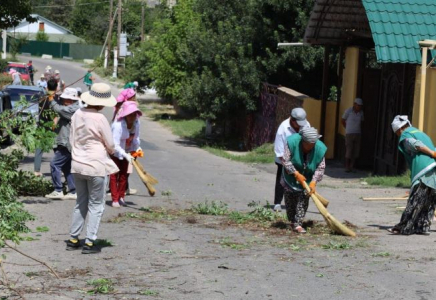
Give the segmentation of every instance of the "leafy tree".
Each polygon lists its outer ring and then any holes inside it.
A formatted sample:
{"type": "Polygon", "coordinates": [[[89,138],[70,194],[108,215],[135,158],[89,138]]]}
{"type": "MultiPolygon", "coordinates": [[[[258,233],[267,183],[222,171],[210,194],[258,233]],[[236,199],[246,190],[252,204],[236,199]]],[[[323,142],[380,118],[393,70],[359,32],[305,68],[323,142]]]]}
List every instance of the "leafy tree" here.
{"type": "Polygon", "coordinates": [[[38,31],[35,38],[36,38],[36,42],[37,41],[47,42],[49,39],[49,37],[45,32],[40,30],[41,31],[38,31]]]}
{"type": "Polygon", "coordinates": [[[22,19],[26,19],[28,22],[36,20],[30,16],[31,12],[32,12],[30,0],[2,0],[0,7],[0,29],[5,29],[16,26],[19,24],[22,19]]]}

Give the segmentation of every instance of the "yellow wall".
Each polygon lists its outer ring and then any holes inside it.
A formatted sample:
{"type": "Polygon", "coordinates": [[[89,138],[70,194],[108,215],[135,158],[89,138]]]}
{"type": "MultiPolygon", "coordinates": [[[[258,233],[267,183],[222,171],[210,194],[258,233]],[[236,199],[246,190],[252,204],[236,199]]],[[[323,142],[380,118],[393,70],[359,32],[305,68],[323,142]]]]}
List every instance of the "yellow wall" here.
{"type": "MultiPolygon", "coordinates": [[[[335,126],[335,119],[336,107],[337,103],[329,101],[327,103],[327,107],[325,125],[325,131],[324,142],[328,149],[326,154],[326,158],[330,159],[334,158],[334,142],[335,132],[334,134],[335,126]]],[[[321,117],[321,101],[308,97],[303,99],[303,107],[307,114],[307,118],[311,125],[311,126],[316,128],[320,131],[321,117]]]]}
{"type": "MultiPolygon", "coordinates": [[[[436,69],[430,69],[427,69],[426,90],[424,109],[424,132],[428,134],[435,143],[436,141],[436,100],[436,69]]],[[[420,92],[421,78],[421,67],[418,65],[417,69],[415,86],[414,101],[412,123],[413,126],[418,127],[419,111],[420,92]]]]}
{"type": "MultiPolygon", "coordinates": [[[[356,97],[357,91],[358,70],[359,56],[359,49],[356,47],[350,47],[346,49],[345,56],[345,67],[343,71],[343,75],[342,90],[340,106],[339,111],[339,115],[340,121],[345,110],[353,106],[354,101],[356,97]]],[[[339,133],[345,136],[345,128],[341,125],[339,125],[339,133]]]]}

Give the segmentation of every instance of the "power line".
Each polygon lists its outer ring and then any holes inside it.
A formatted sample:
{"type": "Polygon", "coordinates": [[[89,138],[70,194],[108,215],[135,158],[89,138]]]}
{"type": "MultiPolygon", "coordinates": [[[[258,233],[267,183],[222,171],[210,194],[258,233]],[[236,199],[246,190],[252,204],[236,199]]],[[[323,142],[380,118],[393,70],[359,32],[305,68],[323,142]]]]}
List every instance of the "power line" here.
{"type": "Polygon", "coordinates": [[[33,8],[46,8],[63,7],[70,7],[81,6],[85,6],[104,3],[108,3],[111,1],[100,1],[102,2],[85,3],[78,4],[72,5],[49,5],[37,6],[33,6],[33,8]]]}

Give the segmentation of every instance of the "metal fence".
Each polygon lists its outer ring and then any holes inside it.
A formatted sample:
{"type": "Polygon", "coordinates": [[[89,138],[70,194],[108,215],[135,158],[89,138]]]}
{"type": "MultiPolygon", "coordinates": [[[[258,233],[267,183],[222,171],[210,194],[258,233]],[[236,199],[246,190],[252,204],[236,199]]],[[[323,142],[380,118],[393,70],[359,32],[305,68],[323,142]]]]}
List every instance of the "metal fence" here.
{"type": "MultiPolygon", "coordinates": [[[[75,44],[52,42],[28,41],[20,48],[19,53],[29,53],[33,56],[40,56],[44,54],[52,55],[53,57],[60,58],[65,57],[63,56],[71,57],[74,59],[93,59],[99,56],[101,52],[102,46],[97,45],[75,44]]],[[[10,40],[13,38],[8,38],[7,51],[10,51],[10,40]]],[[[3,41],[0,39],[1,43],[3,41]]]]}

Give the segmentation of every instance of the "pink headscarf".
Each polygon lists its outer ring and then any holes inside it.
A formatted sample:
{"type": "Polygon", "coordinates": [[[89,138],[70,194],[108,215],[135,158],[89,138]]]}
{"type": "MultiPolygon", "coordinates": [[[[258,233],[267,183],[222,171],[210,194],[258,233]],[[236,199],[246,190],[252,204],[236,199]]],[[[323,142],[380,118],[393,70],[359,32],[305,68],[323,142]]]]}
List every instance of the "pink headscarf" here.
{"type": "Polygon", "coordinates": [[[135,96],[136,94],[136,92],[131,88],[127,88],[129,89],[125,89],[118,95],[117,100],[118,103],[127,101],[129,99],[135,96]]]}
{"type": "Polygon", "coordinates": [[[142,116],[142,112],[139,109],[136,102],[134,101],[127,101],[125,102],[124,102],[119,112],[118,116],[118,120],[119,120],[131,114],[136,112],[137,116],[138,117],[142,116]]]}

